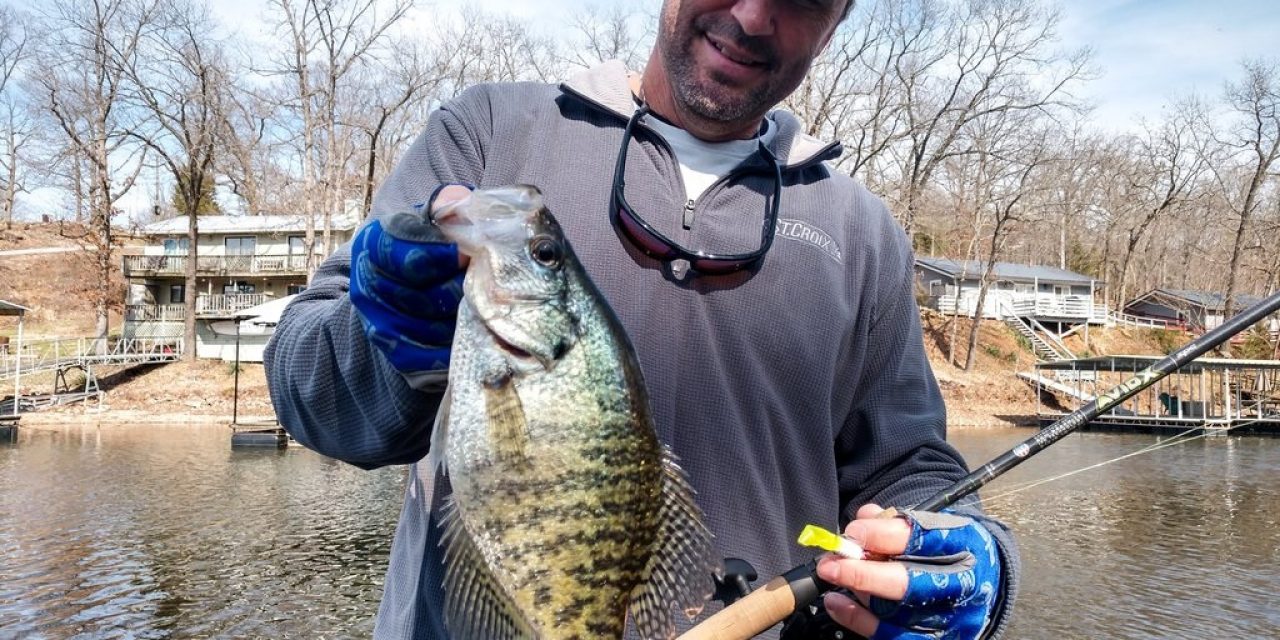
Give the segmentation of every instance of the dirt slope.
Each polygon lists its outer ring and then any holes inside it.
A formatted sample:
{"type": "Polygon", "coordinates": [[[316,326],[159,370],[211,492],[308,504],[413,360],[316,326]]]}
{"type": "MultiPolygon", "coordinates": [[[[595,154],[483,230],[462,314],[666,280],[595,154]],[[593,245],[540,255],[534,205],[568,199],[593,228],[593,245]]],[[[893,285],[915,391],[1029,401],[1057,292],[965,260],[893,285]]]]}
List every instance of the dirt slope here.
{"type": "MultiPolygon", "coordinates": [[[[94,332],[93,255],[88,251],[79,250],[63,253],[0,256],[0,299],[20,304],[31,309],[26,319],[24,330],[31,339],[88,336],[94,332]]],[[[9,228],[0,227],[0,251],[52,247],[84,248],[78,240],[83,234],[83,228],[73,224],[15,223],[9,228]]],[[[121,253],[113,256],[115,269],[111,294],[110,327],[112,332],[119,332],[124,295],[124,283],[121,273],[121,253]]],[[[0,335],[12,335],[16,330],[16,322],[3,317],[0,321],[0,335]]],[[[140,241],[122,234],[117,241],[135,245],[140,241]]]]}

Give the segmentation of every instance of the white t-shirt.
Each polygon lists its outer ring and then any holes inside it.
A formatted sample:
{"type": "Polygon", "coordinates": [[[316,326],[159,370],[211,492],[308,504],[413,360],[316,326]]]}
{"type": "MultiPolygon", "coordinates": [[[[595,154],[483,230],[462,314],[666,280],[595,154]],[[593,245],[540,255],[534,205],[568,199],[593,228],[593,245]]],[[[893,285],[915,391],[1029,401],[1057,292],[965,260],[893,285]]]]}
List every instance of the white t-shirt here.
{"type": "Polygon", "coordinates": [[[756,152],[761,143],[768,145],[776,134],[776,127],[766,118],[763,132],[757,138],[719,142],[708,142],[697,138],[685,131],[651,114],[644,122],[662,136],[671,147],[679,164],[686,192],[686,200],[694,201],[714,183],[756,152]]]}

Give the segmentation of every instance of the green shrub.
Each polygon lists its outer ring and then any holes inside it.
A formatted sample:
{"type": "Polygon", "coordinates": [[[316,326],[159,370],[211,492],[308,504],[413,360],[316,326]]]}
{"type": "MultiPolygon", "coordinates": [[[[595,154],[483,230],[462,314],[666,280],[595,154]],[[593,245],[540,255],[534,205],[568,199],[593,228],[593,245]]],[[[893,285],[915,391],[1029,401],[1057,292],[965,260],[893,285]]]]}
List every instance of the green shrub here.
{"type": "Polygon", "coordinates": [[[1158,329],[1153,331],[1153,338],[1161,351],[1165,354],[1171,354],[1182,346],[1184,341],[1181,331],[1169,329],[1158,329]]]}
{"type": "Polygon", "coordinates": [[[1028,353],[1034,354],[1035,351],[1034,347],[1029,338],[1020,333],[1015,334],[1015,339],[1021,348],[1028,353]]]}

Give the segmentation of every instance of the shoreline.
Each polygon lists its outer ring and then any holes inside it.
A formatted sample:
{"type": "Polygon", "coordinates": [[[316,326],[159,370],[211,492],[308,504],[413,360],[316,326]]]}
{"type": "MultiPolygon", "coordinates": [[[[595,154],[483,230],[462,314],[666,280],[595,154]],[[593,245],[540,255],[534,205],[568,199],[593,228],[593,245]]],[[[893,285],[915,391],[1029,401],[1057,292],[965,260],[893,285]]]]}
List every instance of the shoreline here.
{"type": "MultiPolygon", "coordinates": [[[[221,414],[160,413],[137,410],[108,409],[100,411],[92,410],[81,412],[58,412],[54,413],[34,412],[22,414],[18,426],[60,427],[113,426],[139,425],[184,427],[189,426],[219,426],[232,427],[231,413],[221,414]]],[[[274,415],[242,415],[237,417],[238,422],[235,426],[242,428],[277,425],[274,415]]]]}
{"type": "MultiPolygon", "coordinates": [[[[240,429],[269,428],[279,426],[275,415],[245,414],[237,416],[237,423],[233,426],[230,412],[214,414],[203,414],[156,412],[134,409],[108,409],[102,410],[89,409],[80,411],[24,413],[16,424],[20,427],[25,426],[51,428],[65,427],[70,428],[138,425],[184,427],[189,426],[211,426],[216,425],[240,429]]],[[[1012,415],[1000,416],[959,412],[950,416],[947,425],[948,429],[965,430],[975,430],[1005,428],[1026,428],[1036,426],[1035,415],[1012,415]]]]}

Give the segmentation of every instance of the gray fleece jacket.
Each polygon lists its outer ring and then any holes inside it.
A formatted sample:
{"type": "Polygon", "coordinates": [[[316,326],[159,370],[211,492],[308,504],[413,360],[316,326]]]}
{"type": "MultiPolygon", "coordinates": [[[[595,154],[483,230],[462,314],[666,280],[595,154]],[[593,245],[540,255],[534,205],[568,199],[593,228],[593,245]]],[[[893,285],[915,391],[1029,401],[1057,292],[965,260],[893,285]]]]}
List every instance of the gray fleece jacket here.
{"type": "MultiPolygon", "coordinates": [[[[560,86],[533,84],[478,85],[433,113],[427,126],[377,193],[373,215],[383,216],[423,202],[441,182],[468,182],[483,187],[525,183],[540,187],[578,255],[630,334],[646,377],[659,436],[677,455],[690,478],[722,556],[745,558],[766,578],[812,559],[814,553],[795,544],[796,535],[806,523],[841,527],[864,502],[910,507],[967,473],[962,457],[945,442],[945,409],[924,352],[912,284],[913,258],[905,236],[880,201],[849,177],[832,171],[824,161],[838,157],[841,147],[805,136],[799,120],[780,110],[769,115],[777,131],[771,150],[783,165],[783,188],[775,242],[754,270],[725,276],[677,275],[638,251],[611,226],[609,211],[612,171],[626,120],[635,109],[622,65],[609,62],[560,86]]],[[[350,248],[346,245],[324,262],[309,287],[288,307],[267,349],[266,362],[273,402],[282,423],[299,442],[325,455],[365,467],[418,462],[426,456],[439,394],[413,388],[367,341],[348,296],[350,248]]],[[[685,195],[676,161],[664,141],[641,126],[627,154],[627,199],[651,224],[686,247],[733,252],[756,247],[773,177],[766,172],[732,174],[700,195],[685,195]],[[695,200],[691,229],[681,223],[687,200],[695,200]]],[[[445,638],[441,617],[441,552],[436,510],[448,486],[425,461],[414,465],[394,543],[375,635],[380,638],[445,638]]],[[[1009,533],[970,503],[959,510],[981,519],[996,535],[1005,561],[1004,597],[993,635],[1002,632],[1017,583],[1016,551],[1009,533]]]]}

